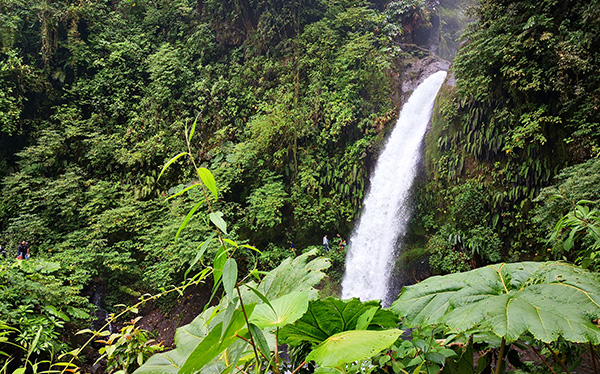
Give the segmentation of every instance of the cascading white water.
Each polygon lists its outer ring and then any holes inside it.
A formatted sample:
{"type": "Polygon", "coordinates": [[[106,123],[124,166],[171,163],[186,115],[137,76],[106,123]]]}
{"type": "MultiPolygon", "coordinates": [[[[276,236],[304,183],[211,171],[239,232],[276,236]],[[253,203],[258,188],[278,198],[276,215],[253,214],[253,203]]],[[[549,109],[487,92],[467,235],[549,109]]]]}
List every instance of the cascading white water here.
{"type": "Polygon", "coordinates": [[[381,154],[379,155],[375,169],[370,181],[370,190],[365,199],[362,214],[349,242],[345,273],[342,283],[342,299],[357,297],[363,300],[382,300],[384,304],[388,292],[389,276],[393,269],[395,248],[399,237],[403,236],[410,217],[408,195],[416,174],[416,168],[420,155],[420,149],[427,126],[430,120],[435,98],[446,76],[446,72],[440,71],[432,75],[419,85],[401,110],[400,116],[381,154]]]}

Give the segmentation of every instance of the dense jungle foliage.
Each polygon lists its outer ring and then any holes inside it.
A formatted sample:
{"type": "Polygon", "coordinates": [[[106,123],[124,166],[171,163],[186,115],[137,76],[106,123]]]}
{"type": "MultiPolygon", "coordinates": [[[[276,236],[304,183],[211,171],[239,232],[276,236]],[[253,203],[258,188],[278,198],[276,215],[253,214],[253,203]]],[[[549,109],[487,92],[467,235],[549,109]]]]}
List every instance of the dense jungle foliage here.
{"type": "Polygon", "coordinates": [[[600,211],[600,114],[599,2],[487,0],[476,1],[258,0],[96,1],[0,0],[0,243],[8,253],[0,262],[0,372],[116,372],[120,373],[265,372],[421,373],[548,372],[596,369],[600,291],[600,211]],[[414,253],[426,253],[434,273],[455,273],[502,261],[565,259],[577,265],[549,262],[500,264],[430,279],[405,289],[391,308],[384,310],[378,302],[317,297],[325,271],[334,281],[341,276],[343,253],[314,258],[323,233],[349,235],[367,187],[369,168],[400,107],[401,75],[431,48],[446,58],[452,58],[464,20],[475,20],[465,34],[437,108],[427,142],[427,176],[416,191],[416,209],[410,245],[414,253]],[[180,328],[168,353],[150,332],[138,326],[137,313],[150,301],[165,314],[201,286],[215,297],[192,322],[180,328]],[[29,240],[32,260],[15,260],[17,241],[29,240]],[[280,343],[287,343],[289,360],[281,360],[280,343]],[[98,326],[91,322],[108,317],[114,323],[98,326]],[[435,45],[426,45],[438,24],[435,45]],[[462,11],[475,2],[470,14],[462,11]]]}
{"type": "Polygon", "coordinates": [[[478,20],[467,28],[463,44],[454,60],[452,70],[455,82],[443,89],[428,138],[427,159],[429,180],[421,188],[419,225],[429,238],[423,244],[431,254],[431,265],[439,272],[450,272],[469,269],[501,260],[544,259],[567,259],[597,270],[599,264],[593,253],[584,253],[593,245],[600,189],[598,174],[600,150],[600,79],[596,73],[600,70],[600,13],[597,2],[558,1],[480,1],[472,15],[478,20]],[[555,226],[567,214],[576,215],[571,224],[555,226]]]}
{"type": "Polygon", "coordinates": [[[382,4],[360,1],[238,2],[28,1],[8,0],[0,2],[1,17],[0,120],[3,175],[0,209],[0,226],[3,245],[13,254],[18,241],[29,240],[34,256],[51,256],[72,271],[71,280],[81,286],[96,278],[127,287],[147,289],[169,284],[180,277],[209,228],[203,220],[194,220],[176,244],[172,241],[189,203],[199,197],[192,191],[184,199],[167,204],[164,199],[178,186],[191,181],[186,168],[169,170],[158,183],[157,175],[169,157],[185,147],[183,129],[197,118],[197,134],[192,145],[199,163],[213,171],[220,184],[219,208],[232,223],[236,237],[260,247],[287,251],[290,241],[302,248],[319,242],[324,232],[348,234],[365,190],[368,161],[397,113],[392,93],[397,88],[403,52],[397,42],[411,43],[411,31],[421,25],[430,26],[421,1],[402,2],[383,10],[382,4]]]}
{"type": "MultiPolygon", "coordinates": [[[[290,254],[290,242],[300,250],[319,243],[324,233],[348,235],[364,194],[369,162],[397,114],[399,78],[416,29],[431,27],[423,1],[412,0],[385,7],[383,3],[363,0],[241,1],[78,1],[0,0],[0,160],[0,242],[9,256],[1,266],[3,311],[2,322],[18,329],[22,340],[31,342],[40,326],[45,326],[36,349],[51,353],[65,350],[50,345],[74,343],[57,337],[84,324],[93,310],[86,299],[106,308],[181,281],[196,254],[196,248],[210,235],[210,221],[192,219],[175,243],[174,237],[191,204],[203,196],[194,189],[177,199],[164,201],[175,191],[198,182],[184,162],[178,162],[158,179],[161,168],[173,154],[189,147],[200,167],[209,167],[219,182],[220,199],[214,205],[230,223],[230,237],[261,248],[263,255],[244,254],[250,263],[257,256],[260,269],[269,270],[290,254]],[[50,262],[30,265],[15,262],[17,242],[28,240],[33,260],[50,262]],[[185,144],[184,128],[197,121],[193,144],[185,144]],[[44,290],[63,283],[65,299],[44,290]],[[24,321],[36,321],[27,329],[24,321]]],[[[340,275],[343,257],[333,259],[340,275]]]]}

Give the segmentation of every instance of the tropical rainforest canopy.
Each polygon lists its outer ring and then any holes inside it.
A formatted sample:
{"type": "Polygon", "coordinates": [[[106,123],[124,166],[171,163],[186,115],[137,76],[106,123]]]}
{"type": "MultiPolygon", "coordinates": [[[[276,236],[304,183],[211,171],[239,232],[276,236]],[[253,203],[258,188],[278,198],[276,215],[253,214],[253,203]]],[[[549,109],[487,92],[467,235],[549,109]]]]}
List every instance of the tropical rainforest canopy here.
{"type": "Polygon", "coordinates": [[[424,0],[271,0],[133,1],[0,0],[0,242],[7,254],[0,267],[0,372],[59,370],[145,372],[228,372],[232,370],[311,371],[317,370],[469,373],[506,370],[526,372],[584,367],[600,342],[596,321],[600,316],[600,211],[600,1],[424,0]],[[382,309],[378,301],[338,300],[336,290],[343,268],[343,252],[312,259],[324,233],[350,235],[368,187],[368,177],[382,143],[395,122],[406,90],[434,54],[452,61],[449,77],[439,96],[426,144],[424,173],[414,189],[415,211],[403,258],[427,259],[432,274],[467,272],[432,278],[406,289],[391,309],[382,309]],[[202,294],[202,303],[187,308],[195,319],[178,331],[172,351],[147,357],[164,348],[148,338],[162,332],[139,329],[134,318],[144,306],[167,316],[194,294],[202,294]],[[29,241],[32,259],[16,261],[17,242],[29,241]],[[289,360],[280,359],[279,342],[289,345],[289,360]],[[399,339],[402,328],[413,328],[410,341],[399,339]],[[92,322],[109,317],[111,324],[101,328],[92,322]],[[424,318],[417,311],[435,307],[436,312],[424,318]],[[557,313],[540,316],[534,311],[555,308],[557,313]],[[505,303],[516,299],[516,312],[505,303]]]}

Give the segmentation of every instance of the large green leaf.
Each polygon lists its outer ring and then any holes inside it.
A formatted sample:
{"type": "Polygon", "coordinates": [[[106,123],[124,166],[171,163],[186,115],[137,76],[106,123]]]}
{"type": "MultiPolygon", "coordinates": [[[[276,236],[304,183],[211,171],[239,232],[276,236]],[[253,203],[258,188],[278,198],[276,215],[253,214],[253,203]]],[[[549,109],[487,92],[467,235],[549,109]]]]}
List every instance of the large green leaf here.
{"type": "Polygon", "coordinates": [[[358,330],[367,330],[376,313],[379,309],[378,307],[373,306],[368,309],[363,313],[361,315],[358,319],[357,321],[356,328],[358,330]]]}
{"type": "Polygon", "coordinates": [[[175,240],[176,242],[180,234],[187,226],[194,214],[204,202],[203,200],[194,205],[190,210],[181,224],[175,236],[175,240]]]}
{"type": "Polygon", "coordinates": [[[163,167],[157,179],[158,181],[160,178],[169,166],[178,159],[183,156],[189,155],[189,153],[187,152],[182,152],[180,153],[169,160],[163,167]]]}
{"type": "Polygon", "coordinates": [[[184,275],[186,279],[188,274],[194,266],[202,257],[208,248],[212,241],[216,235],[212,234],[208,239],[200,244],[197,248],[198,251],[196,255],[190,264],[184,275]]]}
{"type": "Polygon", "coordinates": [[[281,327],[294,322],[302,316],[308,308],[308,301],[309,291],[305,291],[290,293],[270,302],[270,305],[265,303],[257,306],[254,311],[249,321],[262,329],[272,327],[281,327]]]}
{"type": "Polygon", "coordinates": [[[529,332],[536,338],[545,342],[552,342],[562,335],[567,341],[600,343],[600,329],[591,322],[600,317],[600,275],[589,272],[573,265],[557,262],[523,262],[510,264],[501,263],[463,273],[432,277],[418,284],[404,288],[399,298],[392,306],[392,310],[405,318],[405,322],[414,326],[418,325],[443,323],[458,331],[465,331],[476,326],[489,330],[508,341],[517,340],[524,332],[529,332]]]}
{"type": "Polygon", "coordinates": [[[289,293],[313,290],[309,295],[309,300],[316,298],[316,292],[314,292],[314,287],[325,275],[324,270],[330,266],[330,262],[324,258],[320,257],[307,261],[317,253],[313,250],[294,258],[287,258],[276,268],[267,273],[258,285],[253,282],[249,282],[247,288],[245,285],[240,287],[244,302],[256,303],[261,304],[265,298],[269,300],[274,300],[289,293]],[[255,288],[252,290],[248,287],[255,288]]]}
{"type": "Polygon", "coordinates": [[[336,334],[328,338],[318,346],[307,356],[306,361],[314,360],[319,366],[332,367],[336,367],[351,362],[359,360],[363,360],[373,356],[394,343],[403,331],[398,329],[377,331],[363,330],[346,331],[336,334]]]}
{"type": "MultiPolygon", "coordinates": [[[[180,371],[183,374],[196,372],[202,368],[220,354],[233,343],[238,340],[238,337],[246,327],[244,313],[240,310],[236,310],[228,325],[221,324],[221,329],[218,325],[210,331],[208,335],[199,343],[187,359],[180,371]]],[[[248,315],[252,313],[252,307],[246,307],[248,315]]]]}
{"type": "Polygon", "coordinates": [[[201,184],[197,183],[196,183],[182,189],[170,196],[166,198],[167,201],[179,196],[180,196],[186,192],[191,190],[195,188],[197,188],[201,186],[201,184]]]}
{"type": "Polygon", "coordinates": [[[311,301],[309,305],[308,312],[292,325],[285,326],[280,332],[280,337],[282,341],[292,345],[296,345],[304,341],[308,341],[314,343],[319,343],[336,334],[345,331],[353,330],[357,328],[357,321],[366,313],[372,313],[372,308],[376,308],[377,310],[368,322],[367,329],[384,329],[396,327],[399,321],[396,315],[390,311],[381,309],[379,301],[372,301],[362,302],[356,298],[348,300],[341,300],[330,297],[329,298],[311,301]]]}
{"type": "Polygon", "coordinates": [[[222,217],[223,213],[219,211],[220,212],[214,212],[209,214],[209,217],[211,221],[220,230],[224,233],[227,234],[227,225],[225,221],[222,217]]]}
{"type": "Polygon", "coordinates": [[[223,274],[224,267],[227,260],[227,251],[225,247],[221,246],[217,251],[215,255],[213,264],[214,270],[213,276],[214,280],[214,287],[216,287],[223,274]]]}
{"type": "Polygon", "coordinates": [[[268,273],[263,279],[257,289],[270,300],[276,299],[288,293],[304,291],[313,288],[326,275],[321,271],[331,266],[328,260],[324,258],[316,258],[309,262],[308,259],[316,254],[317,250],[312,250],[297,257],[284,260],[278,267],[268,273]]]}
{"type": "Polygon", "coordinates": [[[36,258],[29,261],[20,261],[16,262],[16,266],[17,266],[22,270],[27,273],[37,273],[48,274],[53,273],[60,269],[60,263],[48,261],[43,259],[36,258]]]}
{"type": "MultiPolygon", "coordinates": [[[[149,360],[133,373],[140,374],[161,374],[190,373],[195,372],[209,365],[213,370],[220,367],[224,370],[228,366],[215,365],[214,359],[225,352],[232,344],[238,341],[237,335],[245,334],[245,320],[241,310],[236,310],[230,321],[224,327],[223,313],[215,315],[215,308],[209,308],[190,324],[178,329],[175,337],[176,349],[151,356],[149,360]]],[[[255,305],[249,305],[246,312],[250,314],[255,305]]],[[[236,353],[237,359],[241,356],[236,353]]]]}
{"type": "MultiPolygon", "coordinates": [[[[188,143],[191,143],[193,136],[195,132],[196,127],[198,120],[200,114],[196,115],[196,116],[192,126],[187,139],[188,143]]],[[[187,126],[186,127],[187,129],[187,126]]]]}
{"type": "Polygon", "coordinates": [[[257,349],[266,357],[269,357],[271,353],[271,349],[262,330],[254,324],[250,324],[249,327],[250,333],[251,333],[257,349]]]}

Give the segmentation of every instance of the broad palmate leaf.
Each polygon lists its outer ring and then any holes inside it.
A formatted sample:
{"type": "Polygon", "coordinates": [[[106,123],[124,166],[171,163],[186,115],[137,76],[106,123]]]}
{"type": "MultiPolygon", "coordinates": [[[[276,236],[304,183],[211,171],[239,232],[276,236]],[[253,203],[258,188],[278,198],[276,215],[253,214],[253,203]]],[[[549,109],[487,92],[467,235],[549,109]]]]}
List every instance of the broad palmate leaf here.
{"type": "MultiPolygon", "coordinates": [[[[290,293],[301,292],[310,290],[309,296],[309,300],[315,299],[317,295],[314,286],[318,284],[325,275],[323,270],[329,267],[330,263],[328,259],[321,257],[315,258],[309,261],[309,259],[317,254],[317,250],[312,250],[294,258],[287,258],[276,268],[267,273],[258,285],[253,282],[249,282],[239,287],[245,304],[246,303],[255,303],[259,304],[263,303],[265,299],[272,301],[290,293]],[[255,291],[251,291],[250,287],[255,291]]],[[[230,300],[225,297],[221,300],[221,305],[226,305],[230,300]]]]}
{"type": "Polygon", "coordinates": [[[375,308],[377,309],[369,321],[366,329],[387,329],[397,327],[398,319],[395,314],[387,310],[381,310],[379,301],[372,301],[362,302],[356,298],[348,300],[341,300],[330,297],[329,298],[311,301],[308,308],[308,312],[303,315],[300,319],[293,324],[285,326],[280,332],[280,337],[283,342],[293,345],[297,345],[304,341],[308,341],[317,344],[338,333],[356,329],[359,318],[375,308]]]}
{"type": "MultiPolygon", "coordinates": [[[[273,300],[291,292],[299,292],[311,289],[326,275],[322,271],[330,266],[330,262],[325,258],[319,257],[308,262],[309,258],[318,254],[315,249],[294,258],[287,258],[276,268],[268,273],[262,280],[258,288],[258,290],[270,300],[273,300]]],[[[250,300],[253,302],[258,302],[258,300],[250,300]]]]}
{"type": "Polygon", "coordinates": [[[418,284],[403,289],[398,300],[394,302],[391,309],[405,318],[406,323],[413,326],[442,323],[457,331],[465,331],[477,326],[481,329],[489,330],[508,341],[515,341],[524,333],[529,332],[536,338],[545,342],[555,341],[560,335],[568,341],[600,343],[600,330],[592,321],[600,318],[600,275],[567,263],[555,262],[522,262],[509,264],[503,263],[484,267],[467,272],[429,278],[418,284]]]}

